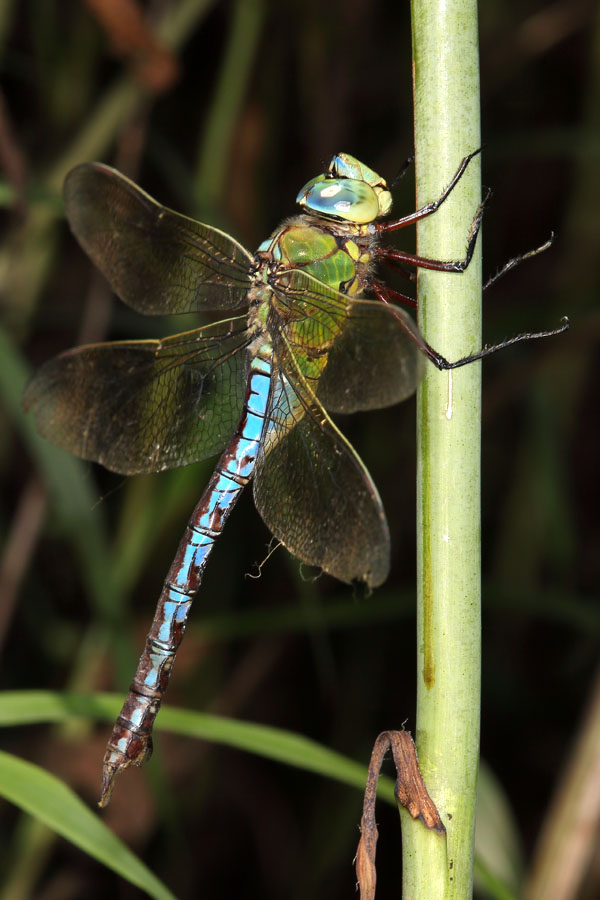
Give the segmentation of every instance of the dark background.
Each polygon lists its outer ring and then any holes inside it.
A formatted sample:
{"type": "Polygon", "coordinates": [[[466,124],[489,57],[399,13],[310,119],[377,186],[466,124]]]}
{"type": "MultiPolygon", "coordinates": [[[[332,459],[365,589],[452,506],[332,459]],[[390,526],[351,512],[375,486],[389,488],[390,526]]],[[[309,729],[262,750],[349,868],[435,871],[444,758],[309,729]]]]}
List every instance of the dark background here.
{"type": "MultiPolygon", "coordinates": [[[[231,31],[240,9],[233,3],[208,4],[171,58],[128,24],[120,2],[103,3],[104,22],[82,1],[34,0],[0,7],[2,200],[4,232],[0,278],[3,329],[32,367],[77,342],[158,335],[184,329],[181,322],[143,319],[113,300],[61,222],[59,186],[66,167],[93,156],[119,167],[165,204],[216,224],[253,249],[294,207],[295,193],[341,149],[354,154],[390,179],[413,150],[409,4],[320,1],[243,4],[247,17],[231,50],[231,31]],[[147,87],[118,128],[111,125],[105,99],[122,79],[147,87]],[[74,140],[94,124],[95,130],[73,159],[74,140]],[[229,64],[232,80],[216,93],[229,64]],[[115,21],[124,31],[117,47],[115,21]]],[[[483,496],[484,627],[482,756],[503,786],[527,867],[593,690],[600,626],[596,596],[599,563],[597,382],[600,168],[600,19],[594,2],[501,0],[481,5],[483,182],[495,189],[484,226],[484,270],[489,276],[506,260],[557,233],[554,248],[502,279],[485,297],[484,337],[490,343],[517,332],[554,327],[564,313],[572,320],[568,335],[501,353],[484,363],[483,496]]],[[[270,536],[245,492],[210,563],[175,669],[168,702],[295,730],[366,764],[374,738],[384,728],[414,727],[415,687],[415,402],[341,422],[379,486],[392,533],[392,574],[368,600],[327,576],[311,581],[282,548],[269,558],[258,581],[247,577],[265,557],[270,536]]],[[[181,472],[127,481],[90,465],[82,470],[104,549],[117,568],[118,590],[110,591],[110,570],[93,571],[93,534],[86,553],[47,499],[9,402],[1,408],[2,682],[5,688],[126,690],[177,541],[211,471],[212,460],[181,472]]],[[[352,896],[361,796],[349,788],[246,754],[161,733],[152,765],[122,778],[105,819],[180,897],[332,898],[352,896]]],[[[134,897],[138,892],[62,840],[35,842],[14,808],[0,807],[0,858],[11,898],[134,897]]],[[[4,731],[1,746],[62,776],[91,804],[97,799],[101,759],[109,728],[103,724],[71,733],[43,727],[4,731]]],[[[399,827],[394,809],[380,809],[380,896],[399,893],[399,827]]],[[[414,209],[414,176],[409,172],[394,194],[397,212],[414,209]]],[[[584,879],[578,898],[598,896],[598,864],[584,879]]],[[[175,3],[145,3],[149,23],[175,3]]],[[[473,147],[458,147],[456,162],[473,147]]]]}

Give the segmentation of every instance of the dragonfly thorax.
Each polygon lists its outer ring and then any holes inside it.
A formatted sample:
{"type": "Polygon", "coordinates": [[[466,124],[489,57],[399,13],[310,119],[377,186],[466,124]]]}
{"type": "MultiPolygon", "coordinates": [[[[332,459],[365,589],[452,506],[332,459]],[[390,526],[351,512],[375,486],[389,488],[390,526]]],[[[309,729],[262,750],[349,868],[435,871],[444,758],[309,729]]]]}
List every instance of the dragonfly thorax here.
{"type": "Polygon", "coordinates": [[[366,225],[389,213],[392,205],[392,199],[385,180],[378,174],[349,154],[340,153],[333,157],[327,172],[314,178],[303,187],[295,201],[309,213],[357,225],[366,225]]]}
{"type": "Polygon", "coordinates": [[[354,226],[316,216],[300,215],[284,222],[259,248],[257,257],[261,262],[263,271],[274,275],[290,270],[302,270],[337,291],[353,296],[362,295],[373,261],[373,252],[378,238],[363,226],[354,226]]]}

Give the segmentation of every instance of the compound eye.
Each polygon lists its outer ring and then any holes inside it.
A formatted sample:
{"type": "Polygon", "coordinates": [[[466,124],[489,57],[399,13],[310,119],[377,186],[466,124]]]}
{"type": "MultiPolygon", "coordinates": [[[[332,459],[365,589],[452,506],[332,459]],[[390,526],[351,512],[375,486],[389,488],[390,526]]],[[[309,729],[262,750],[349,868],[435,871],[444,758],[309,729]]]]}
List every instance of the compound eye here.
{"type": "Polygon", "coordinates": [[[357,224],[367,224],[373,221],[380,215],[380,208],[377,194],[373,188],[361,180],[345,178],[326,178],[322,176],[306,185],[300,193],[298,199],[300,205],[317,214],[357,224]]]}

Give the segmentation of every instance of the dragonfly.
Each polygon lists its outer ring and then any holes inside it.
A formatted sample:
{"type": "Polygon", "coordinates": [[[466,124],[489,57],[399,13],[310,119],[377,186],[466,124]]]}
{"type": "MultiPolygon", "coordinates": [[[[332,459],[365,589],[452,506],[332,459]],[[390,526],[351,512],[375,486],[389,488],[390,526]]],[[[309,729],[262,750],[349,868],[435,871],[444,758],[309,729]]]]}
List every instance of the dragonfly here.
{"type": "Polygon", "coordinates": [[[221,454],[205,490],[192,513],[163,586],[136,673],[109,740],[104,758],[100,807],[109,803],[116,775],[152,755],[152,728],[162,703],[193,600],[216,541],[244,487],[252,480],[255,506],[272,534],[295,556],[346,583],[361,582],[371,589],[383,583],[389,571],[390,536],[380,494],[362,461],[330,416],[386,407],[410,397],[423,377],[428,359],[440,370],[458,368],[514,342],[561,332],[525,333],[451,363],[429,345],[399,301],[414,306],[414,301],[384,284],[374,275],[377,261],[452,272],[464,271],[471,260],[484,208],[476,210],[462,261],[426,259],[382,244],[382,236],[433,214],[452,192],[475,153],[464,158],[442,196],[403,218],[389,219],[393,199],[385,179],[350,154],[338,153],[325,172],[310,180],[296,196],[302,212],[282,223],[253,255],[227,233],[165,208],[118,171],[98,162],[78,165],[67,176],[64,187],[65,212],[73,234],[123,302],[147,315],[219,312],[227,316],[218,322],[159,340],[116,341],[74,348],[45,363],[26,387],[23,402],[44,438],[80,457],[126,475],[163,471],[221,454]]]}

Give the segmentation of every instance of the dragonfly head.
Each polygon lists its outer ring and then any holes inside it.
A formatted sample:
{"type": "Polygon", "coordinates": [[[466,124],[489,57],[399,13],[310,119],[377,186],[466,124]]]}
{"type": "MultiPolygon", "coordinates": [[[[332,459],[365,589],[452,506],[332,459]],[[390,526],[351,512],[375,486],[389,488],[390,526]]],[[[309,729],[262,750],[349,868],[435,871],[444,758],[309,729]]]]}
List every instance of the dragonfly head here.
{"type": "Polygon", "coordinates": [[[309,212],[358,225],[368,224],[390,212],[392,199],[385,180],[378,174],[349,154],[341,153],[333,157],[327,172],[314,178],[303,187],[295,201],[309,212]]]}

